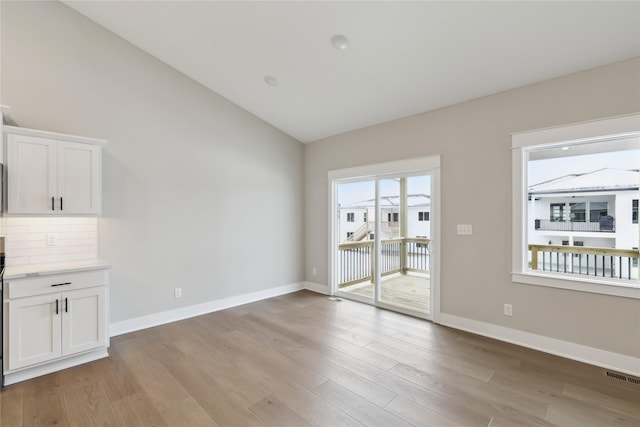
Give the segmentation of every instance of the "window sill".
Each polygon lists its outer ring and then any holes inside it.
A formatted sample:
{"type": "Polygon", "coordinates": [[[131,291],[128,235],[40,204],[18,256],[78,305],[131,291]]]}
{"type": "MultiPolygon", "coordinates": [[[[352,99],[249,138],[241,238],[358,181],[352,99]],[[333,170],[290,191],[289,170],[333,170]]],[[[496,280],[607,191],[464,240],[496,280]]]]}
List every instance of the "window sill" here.
{"type": "Polygon", "coordinates": [[[587,278],[586,276],[578,277],[570,276],[559,273],[527,272],[514,273],[512,275],[512,281],[518,283],[549,287],[584,292],[623,297],[635,299],[640,299],[640,282],[631,282],[605,278],[599,279],[592,276],[587,278]]]}

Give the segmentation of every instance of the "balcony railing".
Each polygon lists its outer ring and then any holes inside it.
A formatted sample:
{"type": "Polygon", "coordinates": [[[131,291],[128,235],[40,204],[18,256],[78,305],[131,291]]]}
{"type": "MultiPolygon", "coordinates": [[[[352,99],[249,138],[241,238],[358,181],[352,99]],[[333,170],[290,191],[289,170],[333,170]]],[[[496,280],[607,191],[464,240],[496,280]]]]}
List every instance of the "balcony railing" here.
{"type": "Polygon", "coordinates": [[[536,219],[534,223],[536,230],[559,231],[595,232],[615,232],[615,220],[611,220],[610,222],[588,222],[566,221],[556,221],[536,219]]]}
{"type": "MultiPolygon", "coordinates": [[[[418,272],[425,273],[429,271],[430,252],[428,246],[431,239],[423,238],[396,238],[381,241],[381,276],[387,276],[395,273],[418,272]]],[[[341,243],[338,248],[339,275],[338,279],[340,288],[365,281],[373,281],[375,262],[374,241],[366,241],[341,243]]]]}
{"type": "Polygon", "coordinates": [[[640,256],[640,251],[636,249],[625,249],[556,245],[529,244],[528,247],[531,252],[531,270],[553,271],[557,272],[615,278],[631,280],[638,278],[637,274],[638,260],[640,256]]]}

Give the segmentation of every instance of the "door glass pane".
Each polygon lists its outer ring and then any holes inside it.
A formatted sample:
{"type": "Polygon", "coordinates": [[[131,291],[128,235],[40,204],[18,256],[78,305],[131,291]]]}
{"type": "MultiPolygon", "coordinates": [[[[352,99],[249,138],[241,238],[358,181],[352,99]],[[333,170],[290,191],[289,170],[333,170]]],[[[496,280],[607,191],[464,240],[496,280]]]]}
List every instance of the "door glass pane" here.
{"type": "Polygon", "coordinates": [[[373,275],[374,259],[373,253],[375,232],[375,181],[370,181],[342,183],[337,184],[337,223],[338,243],[336,263],[336,272],[339,292],[351,294],[372,301],[374,297],[373,275]]]}
{"type": "Polygon", "coordinates": [[[380,284],[379,301],[404,309],[426,314],[430,313],[430,299],[429,272],[431,225],[431,187],[430,176],[415,176],[380,180],[380,206],[381,218],[388,221],[381,222],[380,261],[380,284]]]}

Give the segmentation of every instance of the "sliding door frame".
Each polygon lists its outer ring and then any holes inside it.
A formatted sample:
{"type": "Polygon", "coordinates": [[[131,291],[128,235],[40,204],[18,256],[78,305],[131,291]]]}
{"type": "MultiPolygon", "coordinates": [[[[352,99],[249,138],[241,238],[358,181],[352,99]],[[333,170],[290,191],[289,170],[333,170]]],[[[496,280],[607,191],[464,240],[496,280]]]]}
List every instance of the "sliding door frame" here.
{"type": "MultiPolygon", "coordinates": [[[[337,170],[328,171],[329,219],[328,259],[329,263],[329,284],[331,296],[338,292],[338,277],[337,246],[340,240],[338,234],[338,222],[336,216],[338,201],[338,193],[337,188],[340,183],[364,181],[371,180],[375,182],[377,201],[379,181],[388,177],[401,177],[421,175],[429,175],[431,183],[431,217],[432,253],[430,261],[431,274],[430,279],[431,305],[428,318],[435,323],[440,323],[440,255],[441,251],[440,214],[441,199],[440,194],[440,155],[434,155],[397,161],[367,165],[337,170]]],[[[379,262],[376,262],[374,283],[376,287],[373,301],[365,297],[359,298],[350,294],[349,298],[365,303],[419,317],[426,318],[424,314],[410,310],[402,310],[395,306],[379,301],[379,262]]],[[[376,215],[376,238],[374,244],[377,259],[380,246],[378,237],[379,233],[380,215],[376,215]]]]}

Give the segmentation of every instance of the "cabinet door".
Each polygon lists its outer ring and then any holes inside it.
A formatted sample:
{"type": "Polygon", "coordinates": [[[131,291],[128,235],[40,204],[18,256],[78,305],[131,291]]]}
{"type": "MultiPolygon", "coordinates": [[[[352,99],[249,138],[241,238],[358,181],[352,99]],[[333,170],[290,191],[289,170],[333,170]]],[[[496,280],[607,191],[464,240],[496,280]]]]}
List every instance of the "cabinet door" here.
{"type": "Polygon", "coordinates": [[[45,295],[9,301],[8,305],[9,315],[9,369],[15,369],[61,357],[61,305],[60,295],[45,295]]]}
{"type": "Polygon", "coordinates": [[[99,214],[101,209],[101,147],[93,145],[59,141],[57,147],[58,166],[57,193],[57,207],[61,213],[74,214],[99,214]]]}
{"type": "Polygon", "coordinates": [[[62,293],[62,355],[69,355],[106,345],[105,337],[105,314],[106,310],[105,301],[105,287],[97,287],[81,290],[62,293]]]}
{"type": "Polygon", "coordinates": [[[43,138],[9,134],[7,141],[8,205],[7,212],[13,214],[52,214],[55,210],[52,198],[56,196],[56,178],[57,172],[56,141],[43,138]]]}

